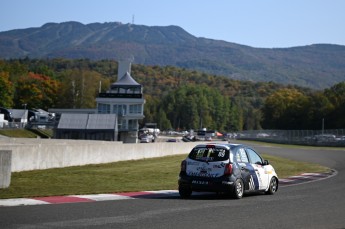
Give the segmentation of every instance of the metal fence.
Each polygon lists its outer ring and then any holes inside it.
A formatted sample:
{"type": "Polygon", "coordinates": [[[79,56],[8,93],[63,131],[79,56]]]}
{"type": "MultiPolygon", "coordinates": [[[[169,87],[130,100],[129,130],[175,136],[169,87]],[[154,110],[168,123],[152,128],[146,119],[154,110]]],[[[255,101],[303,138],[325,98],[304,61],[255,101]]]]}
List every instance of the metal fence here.
{"type": "Polygon", "coordinates": [[[21,129],[25,128],[34,129],[49,129],[54,128],[54,127],[56,124],[56,122],[31,122],[27,123],[23,122],[0,122],[0,129],[21,129]]]}
{"type": "Polygon", "coordinates": [[[345,129],[329,129],[327,130],[255,130],[238,132],[236,138],[244,140],[252,140],[268,142],[276,143],[291,144],[303,145],[322,146],[345,146],[345,129]]]}
{"type": "Polygon", "coordinates": [[[14,129],[25,128],[26,124],[27,123],[19,122],[0,122],[0,129],[14,129]]]}

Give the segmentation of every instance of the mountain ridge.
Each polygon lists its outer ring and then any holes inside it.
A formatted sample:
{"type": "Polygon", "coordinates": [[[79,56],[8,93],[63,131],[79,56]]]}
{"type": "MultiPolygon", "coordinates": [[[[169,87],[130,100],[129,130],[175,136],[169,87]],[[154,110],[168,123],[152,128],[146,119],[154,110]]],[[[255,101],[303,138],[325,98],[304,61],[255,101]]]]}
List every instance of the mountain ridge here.
{"type": "Polygon", "coordinates": [[[170,65],[228,77],[233,79],[259,81],[271,81],[284,84],[291,84],[318,89],[323,89],[345,80],[345,46],[330,44],[317,44],[287,48],[257,48],[225,41],[194,36],[178,26],[150,26],[131,24],[124,24],[117,22],[83,24],[79,22],[47,23],[38,27],[0,32],[0,58],[6,59],[15,58],[61,58],[80,59],[84,58],[96,60],[107,59],[119,60],[135,56],[135,63],[149,65],[158,65],[163,66],[170,65]]]}

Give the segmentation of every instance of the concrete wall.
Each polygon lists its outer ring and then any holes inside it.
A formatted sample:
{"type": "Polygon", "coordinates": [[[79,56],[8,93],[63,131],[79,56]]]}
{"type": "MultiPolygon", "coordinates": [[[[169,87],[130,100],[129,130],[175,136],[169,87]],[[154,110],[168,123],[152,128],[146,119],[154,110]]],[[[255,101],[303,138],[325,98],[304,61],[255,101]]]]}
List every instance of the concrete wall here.
{"type": "Polygon", "coordinates": [[[128,160],[133,160],[147,158],[167,156],[167,155],[186,154],[198,143],[188,143],[182,142],[174,143],[162,142],[152,143],[124,144],[120,142],[93,141],[83,140],[33,139],[10,138],[6,139],[0,139],[0,150],[12,150],[12,172],[53,168],[91,164],[96,164],[105,163],[128,160]]]}
{"type": "Polygon", "coordinates": [[[0,150],[0,189],[3,188],[8,188],[10,184],[11,178],[11,158],[12,154],[10,150],[0,150]]]}

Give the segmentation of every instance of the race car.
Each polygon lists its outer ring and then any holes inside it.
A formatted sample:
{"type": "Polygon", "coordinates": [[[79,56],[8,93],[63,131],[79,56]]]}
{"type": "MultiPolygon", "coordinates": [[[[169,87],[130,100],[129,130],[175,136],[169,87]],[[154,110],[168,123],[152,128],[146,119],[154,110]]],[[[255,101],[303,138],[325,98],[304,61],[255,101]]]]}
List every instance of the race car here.
{"type": "Polygon", "coordinates": [[[279,179],[272,165],[269,164],[268,160],[264,160],[257,152],[247,145],[237,144],[209,143],[211,144],[201,144],[194,147],[185,160],[181,161],[181,168],[179,176],[178,185],[179,193],[182,198],[186,198],[190,197],[193,191],[201,191],[223,193],[230,193],[234,198],[238,199],[242,198],[245,193],[256,192],[262,192],[268,194],[274,194],[278,189],[279,179]]]}

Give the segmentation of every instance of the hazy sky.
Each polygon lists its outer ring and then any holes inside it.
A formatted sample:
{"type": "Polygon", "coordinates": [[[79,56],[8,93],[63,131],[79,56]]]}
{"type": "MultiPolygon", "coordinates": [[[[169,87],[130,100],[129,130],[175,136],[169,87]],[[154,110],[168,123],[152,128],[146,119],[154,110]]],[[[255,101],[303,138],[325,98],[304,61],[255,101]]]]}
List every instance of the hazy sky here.
{"type": "Polygon", "coordinates": [[[285,47],[300,46],[321,43],[345,45],[345,0],[213,0],[136,0],[66,0],[0,0],[0,31],[33,27],[39,27],[48,22],[57,22],[76,21],[86,24],[96,22],[114,22],[131,23],[150,26],[161,26],[176,25],[181,27],[196,37],[203,37],[237,43],[254,47],[285,47]]]}

